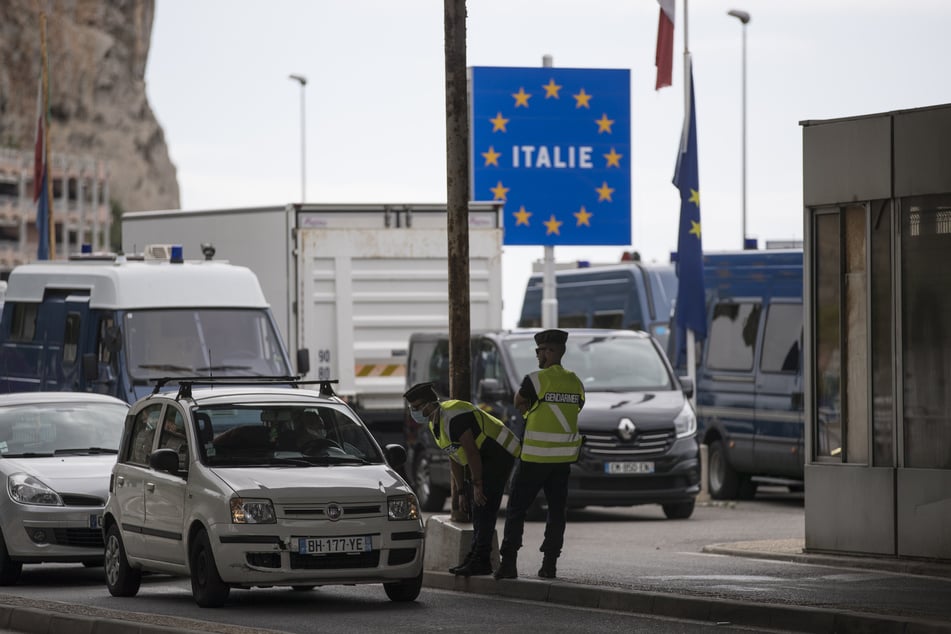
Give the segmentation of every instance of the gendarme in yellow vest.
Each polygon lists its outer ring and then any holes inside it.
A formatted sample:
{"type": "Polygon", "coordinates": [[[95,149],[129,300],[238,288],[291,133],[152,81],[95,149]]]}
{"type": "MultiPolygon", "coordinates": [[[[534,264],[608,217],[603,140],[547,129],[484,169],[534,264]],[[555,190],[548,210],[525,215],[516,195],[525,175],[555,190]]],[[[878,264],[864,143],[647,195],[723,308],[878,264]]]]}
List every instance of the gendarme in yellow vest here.
{"type": "Polygon", "coordinates": [[[557,364],[528,375],[535,388],[538,399],[525,415],[526,431],[522,447],[521,460],[525,462],[552,463],[575,462],[577,458],[582,441],[577,422],[584,391],[582,383],[575,374],[557,364]]]}
{"type": "Polygon", "coordinates": [[[455,416],[473,411],[479,427],[479,432],[475,439],[476,447],[481,448],[487,437],[493,439],[515,458],[519,457],[521,448],[518,438],[497,418],[465,401],[455,400],[448,400],[439,404],[440,427],[438,435],[435,429],[434,421],[430,421],[430,430],[438,447],[447,453],[452,460],[464,466],[468,464],[468,459],[464,450],[461,445],[452,443],[449,434],[449,429],[451,421],[455,416]]]}

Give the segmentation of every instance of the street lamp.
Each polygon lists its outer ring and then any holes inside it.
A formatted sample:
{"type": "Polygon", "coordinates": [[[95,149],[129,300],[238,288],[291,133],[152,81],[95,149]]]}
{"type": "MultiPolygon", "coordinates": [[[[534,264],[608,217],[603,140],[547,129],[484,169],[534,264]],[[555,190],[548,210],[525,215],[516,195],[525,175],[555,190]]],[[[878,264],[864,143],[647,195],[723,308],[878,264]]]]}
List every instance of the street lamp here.
{"type": "Polygon", "coordinates": [[[301,89],[300,97],[301,109],[301,170],[301,203],[306,202],[306,145],[305,122],[305,88],[307,81],[306,76],[295,74],[290,74],[289,79],[299,82],[301,89]]]}
{"type": "Polygon", "coordinates": [[[746,250],[747,230],[747,159],[746,155],[747,141],[746,104],[746,26],[750,20],[750,13],[740,10],[730,10],[727,15],[737,18],[742,24],[742,237],[741,248],[746,250]]]}

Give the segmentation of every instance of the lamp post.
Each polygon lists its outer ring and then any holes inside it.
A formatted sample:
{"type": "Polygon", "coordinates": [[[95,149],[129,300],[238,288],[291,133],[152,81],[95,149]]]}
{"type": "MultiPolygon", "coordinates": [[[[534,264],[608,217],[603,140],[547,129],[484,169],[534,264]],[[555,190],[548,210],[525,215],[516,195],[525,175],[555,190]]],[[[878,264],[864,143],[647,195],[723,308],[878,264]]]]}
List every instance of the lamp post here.
{"type": "Polygon", "coordinates": [[[746,250],[747,230],[747,163],[746,150],[747,146],[746,97],[746,26],[750,20],[750,13],[736,9],[728,11],[728,15],[737,18],[742,24],[742,237],[741,248],[746,250]]]}
{"type": "Polygon", "coordinates": [[[301,119],[301,129],[300,133],[301,141],[301,203],[306,202],[306,145],[305,122],[305,88],[307,81],[306,76],[295,74],[290,74],[289,79],[299,82],[301,89],[300,97],[301,111],[300,115],[301,119]]]}

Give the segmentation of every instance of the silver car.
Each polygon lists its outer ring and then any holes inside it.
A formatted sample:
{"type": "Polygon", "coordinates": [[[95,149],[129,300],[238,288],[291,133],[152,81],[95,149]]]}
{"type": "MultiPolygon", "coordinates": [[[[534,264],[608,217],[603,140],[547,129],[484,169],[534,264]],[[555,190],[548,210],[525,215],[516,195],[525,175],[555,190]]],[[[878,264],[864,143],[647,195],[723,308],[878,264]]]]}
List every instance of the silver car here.
{"type": "Polygon", "coordinates": [[[0,585],[15,585],[24,563],[75,562],[87,565],[102,565],[104,547],[100,524],[128,406],[125,402],[109,396],[86,393],[54,392],[32,392],[0,396],[0,473],[4,486],[0,499],[0,585]]]}

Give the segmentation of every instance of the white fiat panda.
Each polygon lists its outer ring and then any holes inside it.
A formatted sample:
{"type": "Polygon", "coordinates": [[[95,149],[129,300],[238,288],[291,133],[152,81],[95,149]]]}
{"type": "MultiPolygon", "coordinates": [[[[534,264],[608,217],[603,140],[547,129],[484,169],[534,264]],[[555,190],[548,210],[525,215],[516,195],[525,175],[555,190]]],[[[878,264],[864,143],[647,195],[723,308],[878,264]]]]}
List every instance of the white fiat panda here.
{"type": "Polygon", "coordinates": [[[178,380],[178,393],[157,391],[133,404],[126,422],[102,523],[105,545],[105,578],[113,596],[135,596],[144,571],[190,576],[194,599],[201,607],[218,607],[226,602],[231,587],[283,586],[305,591],[319,585],[382,583],[387,596],[394,601],[415,601],[422,584],[424,531],[417,498],[395,470],[405,461],[405,449],[393,444],[382,451],[355,413],[324,382],[319,390],[247,384],[255,379],[243,378],[241,388],[232,380],[178,380]]]}

